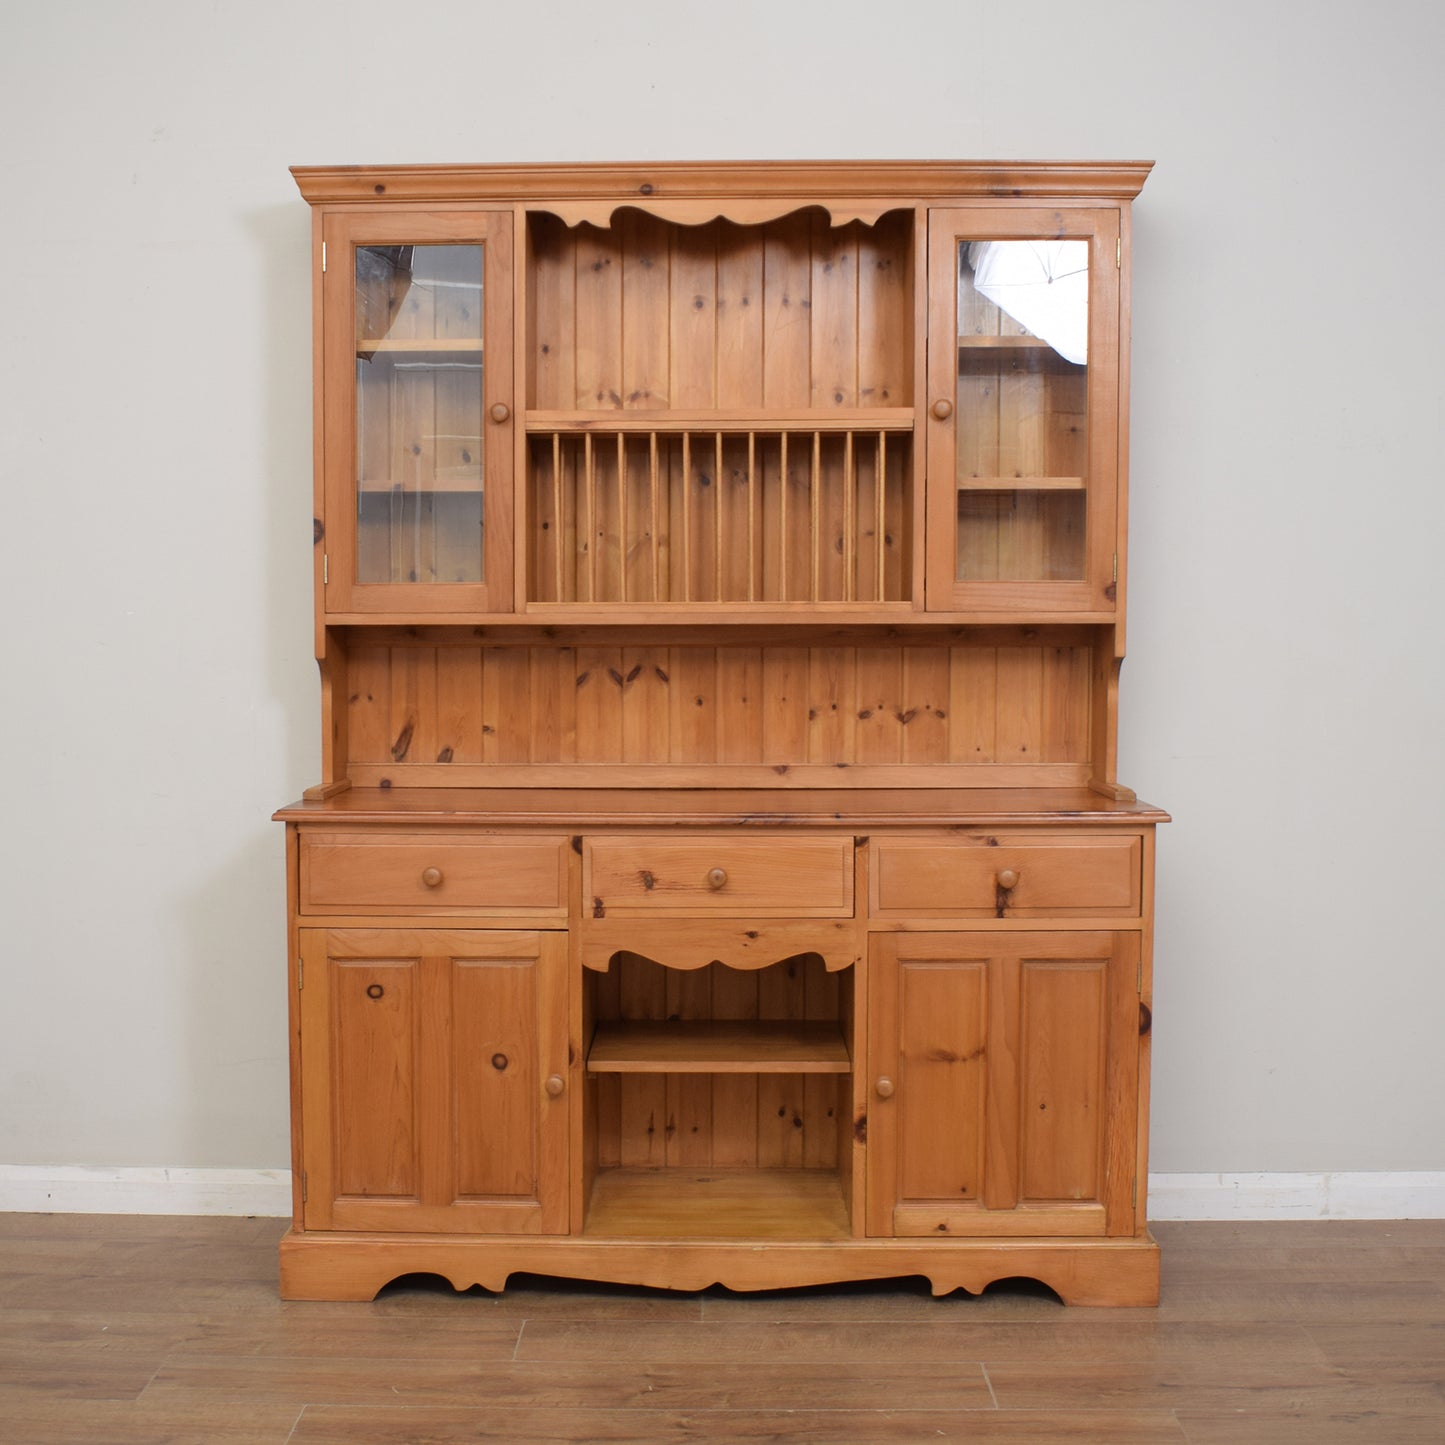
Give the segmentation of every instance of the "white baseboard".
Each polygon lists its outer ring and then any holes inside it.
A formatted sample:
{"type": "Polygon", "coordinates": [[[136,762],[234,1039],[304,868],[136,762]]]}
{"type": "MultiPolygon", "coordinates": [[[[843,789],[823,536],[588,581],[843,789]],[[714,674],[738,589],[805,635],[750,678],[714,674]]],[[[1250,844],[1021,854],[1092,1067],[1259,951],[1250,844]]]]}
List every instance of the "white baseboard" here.
{"type": "Polygon", "coordinates": [[[289,1216],[292,1211],[291,1176],[288,1170],[0,1165],[0,1212],[269,1216],[289,1216]]]}
{"type": "Polygon", "coordinates": [[[1208,1174],[1184,1173],[1150,1174],[1148,1216],[1157,1221],[1445,1218],[1445,1172],[1353,1172],[1208,1174]]]}
{"type": "MultiPolygon", "coordinates": [[[[1157,1221],[1445,1218],[1445,1172],[1377,1172],[1207,1174],[1173,1173],[1150,1175],[1149,1218],[1157,1221]]],[[[0,1165],[0,1212],[290,1216],[291,1209],[290,1171],[267,1170],[0,1165]]]]}

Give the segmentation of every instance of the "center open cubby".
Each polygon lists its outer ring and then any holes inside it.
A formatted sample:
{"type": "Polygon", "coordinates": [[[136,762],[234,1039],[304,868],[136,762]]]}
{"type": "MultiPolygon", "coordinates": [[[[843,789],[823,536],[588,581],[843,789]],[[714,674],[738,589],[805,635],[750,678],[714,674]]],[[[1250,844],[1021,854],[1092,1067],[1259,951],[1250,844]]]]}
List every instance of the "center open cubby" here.
{"type": "Polygon", "coordinates": [[[594,1237],[690,1238],[694,1237],[845,1238],[852,1232],[854,968],[829,971],[819,953],[798,954],[758,969],[736,969],[717,962],[693,969],[673,968],[635,953],[617,952],[604,973],[587,970],[583,1030],[587,1042],[584,1122],[587,1198],[583,1232],[594,1237]]]}
{"type": "Polygon", "coordinates": [[[535,212],[528,217],[525,495],[527,603],[908,603],[912,595],[915,219],[911,208],[839,223],[821,206],[752,224],[717,218],[690,225],[622,207],[605,226],[535,212]]]}

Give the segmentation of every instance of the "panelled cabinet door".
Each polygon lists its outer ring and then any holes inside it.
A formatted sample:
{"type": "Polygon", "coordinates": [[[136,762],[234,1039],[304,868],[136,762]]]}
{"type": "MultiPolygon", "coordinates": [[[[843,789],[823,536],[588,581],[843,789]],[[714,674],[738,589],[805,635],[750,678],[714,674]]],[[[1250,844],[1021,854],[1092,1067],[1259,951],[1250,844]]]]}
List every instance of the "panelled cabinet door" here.
{"type": "Polygon", "coordinates": [[[540,932],[354,929],[301,930],[304,1216],[307,1229],[558,1233],[567,1229],[567,1044],[565,998],[565,934],[540,932]]]}
{"type": "Polygon", "coordinates": [[[1112,209],[987,209],[933,210],[929,225],[929,346],[927,399],[926,606],[931,609],[1061,611],[1113,611],[1118,510],[1120,369],[1120,212],[1112,209]]]}
{"type": "Polygon", "coordinates": [[[462,613],[512,610],[512,488],[514,425],[512,305],[512,216],[506,212],[327,215],[322,229],[327,253],[323,289],[325,515],[318,544],[324,551],[323,596],[326,613],[462,613]]]}
{"type": "Polygon", "coordinates": [[[1138,934],[1120,932],[958,933],[875,936],[870,966],[868,1149],[868,1227],[870,1234],[932,1237],[1057,1235],[1076,1236],[1132,1235],[1135,1231],[1134,1187],[1139,1051],[1138,934]]]}

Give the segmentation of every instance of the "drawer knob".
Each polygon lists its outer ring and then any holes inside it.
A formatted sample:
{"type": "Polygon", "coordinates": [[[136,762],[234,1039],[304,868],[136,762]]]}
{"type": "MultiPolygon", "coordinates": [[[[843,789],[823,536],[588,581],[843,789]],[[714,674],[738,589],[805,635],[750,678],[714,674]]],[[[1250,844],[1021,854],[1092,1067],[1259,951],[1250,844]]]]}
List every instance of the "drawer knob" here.
{"type": "Polygon", "coordinates": [[[490,409],[490,414],[494,422],[500,424],[506,422],[510,416],[510,410],[506,403],[496,402],[490,409]]]}
{"type": "Polygon", "coordinates": [[[558,1074],[553,1074],[547,1078],[544,1085],[546,1093],[553,1098],[561,1097],[565,1088],[565,1082],[562,1076],[558,1074]]]}
{"type": "Polygon", "coordinates": [[[996,880],[999,887],[1005,891],[1010,891],[1016,887],[1020,879],[1020,874],[1014,869],[1003,869],[996,876],[996,880]]]}
{"type": "Polygon", "coordinates": [[[717,890],[725,886],[727,879],[727,874],[725,870],[717,866],[707,873],[707,882],[710,888],[717,890]]]}
{"type": "Polygon", "coordinates": [[[367,996],[373,1000],[378,999],[384,996],[384,987],[377,983],[373,983],[367,986],[366,992],[367,996]]]}
{"type": "Polygon", "coordinates": [[[886,1099],[892,1097],[895,1091],[895,1086],[892,1080],[886,1077],[879,1077],[875,1083],[875,1092],[879,1098],[886,1099]]]}
{"type": "Polygon", "coordinates": [[[443,880],[443,874],[439,868],[432,866],[423,870],[421,877],[424,884],[429,888],[435,888],[440,886],[443,880]]]}
{"type": "Polygon", "coordinates": [[[934,417],[941,421],[946,420],[951,416],[953,409],[952,403],[946,399],[938,399],[932,405],[931,410],[934,417]]]}

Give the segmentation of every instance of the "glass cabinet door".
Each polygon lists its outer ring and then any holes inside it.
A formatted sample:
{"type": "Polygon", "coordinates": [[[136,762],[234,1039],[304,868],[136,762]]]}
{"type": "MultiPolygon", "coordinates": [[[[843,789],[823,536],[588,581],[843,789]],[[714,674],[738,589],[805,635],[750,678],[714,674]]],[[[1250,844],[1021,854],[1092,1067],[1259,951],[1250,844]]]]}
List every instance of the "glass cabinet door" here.
{"type": "Polygon", "coordinates": [[[1118,472],[1119,224],[1117,211],[935,211],[930,218],[930,298],[926,602],[931,609],[1107,612],[1114,604],[1118,472]]]}
{"type": "Polygon", "coordinates": [[[325,225],[326,269],[324,277],[326,442],[340,454],[328,455],[323,574],[327,613],[511,611],[510,488],[512,432],[510,213],[391,217],[329,217],[325,225]]]}

